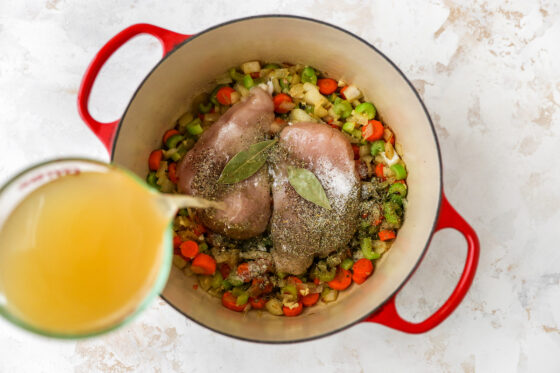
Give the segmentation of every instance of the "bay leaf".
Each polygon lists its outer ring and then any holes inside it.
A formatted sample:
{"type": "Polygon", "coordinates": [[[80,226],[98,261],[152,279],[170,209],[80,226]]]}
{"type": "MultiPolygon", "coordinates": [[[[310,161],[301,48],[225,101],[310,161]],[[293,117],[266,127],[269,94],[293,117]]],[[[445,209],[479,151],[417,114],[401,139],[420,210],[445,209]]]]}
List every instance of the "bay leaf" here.
{"type": "Polygon", "coordinates": [[[306,169],[290,166],[288,169],[288,178],[289,182],[300,196],[309,201],[328,210],[331,210],[331,205],[320,182],[312,172],[306,169]]]}
{"type": "Polygon", "coordinates": [[[225,166],[218,180],[218,183],[225,184],[233,184],[245,180],[254,174],[263,166],[267,159],[270,149],[277,143],[278,139],[274,139],[253,144],[247,149],[236,154],[225,166]]]}

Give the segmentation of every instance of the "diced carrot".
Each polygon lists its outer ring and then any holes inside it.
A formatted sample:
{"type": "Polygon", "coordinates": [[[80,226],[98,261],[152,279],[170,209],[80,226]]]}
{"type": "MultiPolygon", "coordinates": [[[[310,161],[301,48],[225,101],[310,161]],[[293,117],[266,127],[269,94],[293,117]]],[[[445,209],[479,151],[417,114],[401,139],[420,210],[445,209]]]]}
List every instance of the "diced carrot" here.
{"type": "Polygon", "coordinates": [[[380,241],[386,241],[392,239],[394,239],[396,236],[395,232],[391,230],[382,230],[378,233],[380,241]]]}
{"type": "Polygon", "coordinates": [[[394,135],[390,137],[389,142],[393,145],[395,145],[395,137],[394,135]]]}
{"type": "Polygon", "coordinates": [[[168,177],[170,180],[171,181],[176,184],[178,181],[178,179],[176,173],[176,168],[177,164],[174,162],[173,162],[168,165],[168,177]]]}
{"type": "Polygon", "coordinates": [[[374,221],[373,225],[378,226],[381,224],[383,219],[381,218],[383,217],[380,217],[374,221]]]}
{"type": "Polygon", "coordinates": [[[291,109],[288,109],[286,105],[283,103],[291,103],[293,102],[292,98],[288,95],[283,93],[281,93],[273,97],[274,106],[274,110],[278,113],[286,113],[291,109]]]}
{"type": "Polygon", "coordinates": [[[353,272],[352,279],[353,281],[359,284],[363,283],[373,272],[374,268],[370,259],[362,258],[354,263],[352,268],[353,272]]]}
{"type": "Polygon", "coordinates": [[[303,308],[303,304],[300,302],[298,302],[296,307],[292,308],[286,307],[288,306],[283,306],[283,312],[285,316],[291,317],[299,315],[302,312],[303,308]]]}
{"type": "Polygon", "coordinates": [[[192,272],[197,274],[212,275],[216,272],[216,261],[212,257],[208,255],[203,253],[199,253],[194,259],[192,263],[191,268],[192,272]]]}
{"type": "Polygon", "coordinates": [[[228,86],[224,86],[217,91],[216,96],[217,101],[221,104],[225,106],[228,106],[232,104],[231,94],[236,91],[232,88],[228,86]]]}
{"type": "Polygon", "coordinates": [[[262,309],[264,308],[267,301],[263,298],[254,298],[250,297],[249,300],[249,302],[252,308],[255,309],[262,309]]]}
{"type": "Polygon", "coordinates": [[[222,263],[219,269],[222,276],[222,278],[226,279],[229,275],[231,271],[231,270],[230,266],[226,263],[222,263]]]}
{"type": "Polygon", "coordinates": [[[164,145],[165,145],[168,139],[172,136],[179,134],[179,131],[175,130],[176,129],[173,129],[166,131],[164,135],[162,140],[164,145]]]}
{"type": "Polygon", "coordinates": [[[186,258],[191,260],[195,258],[199,252],[199,247],[198,245],[195,241],[189,240],[182,243],[181,242],[180,248],[181,254],[186,258]]]}
{"type": "Polygon", "coordinates": [[[193,228],[193,232],[196,236],[200,236],[202,234],[206,233],[206,229],[203,224],[198,224],[193,228]]]}
{"type": "Polygon", "coordinates": [[[344,290],[349,287],[352,282],[352,276],[351,272],[340,267],[339,267],[336,274],[335,278],[331,281],[328,282],[329,287],[335,290],[344,290]]]}
{"type": "Polygon", "coordinates": [[[374,120],[370,120],[367,125],[363,126],[361,130],[362,130],[362,135],[364,139],[371,142],[377,140],[381,139],[383,136],[384,128],[381,122],[374,120]]]}
{"type": "Polygon", "coordinates": [[[245,282],[249,282],[251,279],[251,275],[249,265],[250,264],[246,262],[238,265],[237,269],[237,273],[241,279],[245,282]]]}
{"type": "Polygon", "coordinates": [[[246,304],[242,305],[238,305],[236,304],[237,298],[229,291],[228,291],[223,294],[222,298],[222,302],[223,306],[231,310],[238,312],[240,312],[244,310],[246,306],[246,304]]]}
{"type": "Polygon", "coordinates": [[[318,302],[320,295],[319,293],[313,293],[306,295],[302,298],[302,302],[304,306],[309,307],[314,305],[318,302]]]}
{"type": "Polygon", "coordinates": [[[384,179],[384,166],[382,163],[378,163],[375,167],[375,172],[376,176],[382,179],[384,179]]]}
{"type": "Polygon", "coordinates": [[[286,121],[283,119],[279,117],[277,117],[273,120],[277,123],[282,125],[286,124],[286,121]]]}
{"type": "Polygon", "coordinates": [[[149,156],[149,169],[152,171],[157,171],[159,167],[163,154],[162,150],[158,149],[151,152],[149,156]]]}
{"type": "Polygon", "coordinates": [[[358,145],[353,144],[352,147],[352,148],[354,155],[354,159],[357,160],[360,158],[360,150],[358,145]]]}
{"type": "Polygon", "coordinates": [[[260,72],[253,72],[251,73],[250,74],[250,75],[253,79],[261,77],[260,76],[260,72]]]}
{"type": "Polygon", "coordinates": [[[343,86],[345,87],[341,88],[340,93],[343,98],[346,99],[345,94],[344,96],[344,91],[349,87],[347,86],[343,86]]]}
{"type": "Polygon", "coordinates": [[[317,80],[317,84],[319,88],[320,93],[325,95],[329,95],[336,91],[338,85],[337,83],[334,79],[326,78],[324,79],[319,79],[317,80]]]}
{"type": "Polygon", "coordinates": [[[314,284],[319,285],[320,283],[320,279],[319,278],[315,278],[313,281],[314,284]]]}

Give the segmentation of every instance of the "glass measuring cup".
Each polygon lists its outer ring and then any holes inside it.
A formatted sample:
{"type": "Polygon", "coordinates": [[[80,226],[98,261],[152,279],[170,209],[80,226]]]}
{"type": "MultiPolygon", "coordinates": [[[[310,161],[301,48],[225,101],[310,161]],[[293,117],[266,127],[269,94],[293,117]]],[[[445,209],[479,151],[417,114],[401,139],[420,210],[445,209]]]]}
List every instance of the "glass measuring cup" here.
{"type": "MultiPolygon", "coordinates": [[[[34,215],[26,215],[24,211],[43,211],[42,209],[56,208],[58,202],[64,206],[63,200],[69,194],[64,194],[56,199],[57,203],[47,201],[46,208],[41,205],[34,210],[24,210],[21,214],[18,206],[37,206],[36,201],[42,201],[33,197],[37,195],[32,193],[36,191],[44,191],[45,187],[60,186],[52,182],[69,180],[66,176],[83,174],[81,181],[92,175],[105,173],[114,175],[118,174],[118,180],[126,180],[125,192],[141,198],[142,203],[150,206],[149,212],[154,212],[154,216],[159,217],[156,233],[145,237],[148,246],[157,242],[158,247],[148,251],[151,256],[146,256],[144,263],[147,269],[141,290],[134,294],[134,298],[124,296],[122,301],[126,302],[126,308],[119,309],[118,318],[113,314],[104,318],[94,319],[98,316],[92,316],[95,323],[84,327],[73,327],[70,321],[66,321],[66,312],[69,320],[78,313],[77,309],[84,310],[87,318],[89,313],[88,305],[94,308],[110,308],[110,304],[104,305],[102,296],[99,302],[95,303],[94,292],[83,292],[85,298],[72,298],[76,288],[69,291],[66,287],[74,286],[70,281],[80,283],[85,276],[81,273],[74,277],[67,275],[76,272],[72,266],[77,262],[81,266],[85,263],[87,270],[93,268],[102,272],[106,277],[99,277],[98,272],[94,272],[95,279],[100,283],[104,280],[105,289],[111,292],[113,287],[122,291],[125,285],[121,283],[115,283],[121,275],[119,266],[115,272],[115,264],[121,264],[125,252],[130,251],[130,245],[116,246],[113,242],[109,242],[102,246],[95,244],[86,250],[74,246],[76,242],[68,238],[73,230],[83,230],[84,225],[55,226],[55,230],[63,230],[62,241],[59,241],[64,248],[52,250],[53,257],[58,257],[60,251],[65,252],[61,257],[67,260],[57,261],[48,268],[39,266],[41,258],[27,262],[20,260],[13,261],[18,267],[25,269],[19,274],[28,273],[32,274],[30,282],[37,284],[36,277],[45,273],[55,273],[55,279],[45,276],[46,287],[33,288],[24,284],[18,285],[25,282],[26,278],[19,276],[9,276],[14,273],[18,274],[16,267],[4,267],[4,273],[0,273],[0,314],[16,325],[33,332],[51,337],[64,338],[78,338],[92,336],[112,330],[127,323],[135,316],[148,306],[149,302],[164,288],[170,269],[173,249],[172,244],[172,227],[170,221],[179,207],[220,207],[214,202],[207,202],[186,196],[174,196],[160,194],[130,172],[105,163],[83,159],[61,159],[43,163],[29,168],[15,176],[0,189],[0,242],[8,242],[13,244],[0,247],[0,257],[9,258],[25,258],[26,250],[36,253],[36,248],[43,245],[37,245],[36,241],[43,242],[48,240],[32,239],[33,244],[28,244],[26,239],[20,238],[20,233],[26,232],[30,229],[14,229],[14,223],[17,228],[32,224],[34,215]],[[17,303],[16,299],[27,307],[30,304],[39,304],[38,299],[47,299],[57,304],[51,308],[46,307],[45,313],[41,314],[37,307],[31,307],[31,313],[20,312],[25,308],[19,309],[13,305],[17,303]],[[30,316],[32,313],[41,315],[41,319],[48,320],[49,315],[55,315],[59,326],[55,327],[30,316]],[[89,267],[86,259],[91,257],[93,252],[94,263],[89,267]],[[31,296],[31,291],[42,290],[42,294],[38,293],[35,297],[31,296]],[[108,252],[109,256],[94,257],[99,250],[103,256],[108,252]],[[58,276],[57,271],[64,272],[64,277],[58,276]],[[20,299],[26,301],[31,298],[30,303],[23,304],[20,299]],[[30,272],[38,267],[40,273],[30,272]],[[64,288],[60,286],[56,288],[55,284],[64,284],[64,288]],[[67,322],[68,328],[60,326],[67,322]],[[14,278],[22,280],[17,282],[13,281],[14,278]],[[10,218],[13,214],[13,220],[10,224],[10,218]],[[55,309],[60,312],[57,316],[55,309]],[[118,260],[112,260],[117,256],[118,260]],[[110,259],[104,261],[104,257],[110,259]],[[79,255],[85,256],[85,259],[79,255]],[[74,245],[70,245],[72,241],[74,245]]],[[[109,239],[113,239],[117,229],[96,216],[101,214],[91,214],[94,220],[90,222],[86,229],[109,226],[108,235],[109,239]]],[[[140,224],[140,228],[148,228],[144,226],[151,221],[151,215],[145,215],[150,217],[142,220],[126,221],[126,224],[140,224]]],[[[104,201],[90,199],[88,203],[92,203],[102,205],[104,201]]],[[[47,250],[38,250],[40,255],[51,255],[47,250]]],[[[141,277],[144,276],[142,269],[132,273],[141,277]]],[[[103,179],[102,189],[107,185],[116,185],[108,183],[108,179],[103,179]]],[[[110,195],[110,188],[101,192],[110,195]]],[[[90,291],[98,289],[95,287],[89,287],[90,291]]],[[[113,215],[118,215],[119,211],[113,211],[113,215]]],[[[123,272],[131,269],[122,267],[123,272]]],[[[83,215],[87,214],[88,210],[84,210],[83,215]]],[[[81,196],[79,188],[76,192],[81,196]]],[[[123,238],[120,232],[118,237],[123,238]]],[[[98,199],[101,194],[97,192],[98,199]]],[[[36,216],[42,216],[38,212],[36,216]]],[[[39,228],[31,231],[36,232],[39,228]]],[[[84,198],[88,197],[87,192],[84,198]]],[[[138,257],[142,254],[138,252],[138,257]]]]}

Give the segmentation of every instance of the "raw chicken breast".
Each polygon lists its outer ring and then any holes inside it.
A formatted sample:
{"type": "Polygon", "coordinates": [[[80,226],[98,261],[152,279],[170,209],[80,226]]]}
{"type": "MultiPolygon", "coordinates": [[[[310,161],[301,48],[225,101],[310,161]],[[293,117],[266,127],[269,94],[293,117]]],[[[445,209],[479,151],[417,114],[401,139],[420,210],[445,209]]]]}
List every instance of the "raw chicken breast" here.
{"type": "Polygon", "coordinates": [[[271,223],[271,234],[274,246],[272,253],[277,271],[296,275],[304,273],[311,264],[315,256],[323,257],[334,251],[347,245],[357,227],[359,208],[360,180],[355,167],[353,152],[349,141],[341,132],[323,124],[315,123],[297,123],[283,129],[280,135],[279,146],[272,155],[272,162],[273,183],[272,188],[274,208],[271,223]],[[288,166],[302,167],[312,171],[321,183],[333,209],[328,210],[302,198],[288,182],[288,166]]]}
{"type": "Polygon", "coordinates": [[[208,199],[225,201],[226,210],[201,210],[199,215],[203,224],[213,231],[235,239],[246,239],[257,235],[266,230],[271,214],[271,204],[269,176],[265,166],[247,180],[231,185],[218,184],[217,180],[228,161],[239,152],[260,141],[264,141],[274,119],[272,97],[259,87],[252,89],[249,98],[233,106],[215,123],[208,128],[179,164],[177,170],[179,191],[186,194],[203,197],[208,199]]]}

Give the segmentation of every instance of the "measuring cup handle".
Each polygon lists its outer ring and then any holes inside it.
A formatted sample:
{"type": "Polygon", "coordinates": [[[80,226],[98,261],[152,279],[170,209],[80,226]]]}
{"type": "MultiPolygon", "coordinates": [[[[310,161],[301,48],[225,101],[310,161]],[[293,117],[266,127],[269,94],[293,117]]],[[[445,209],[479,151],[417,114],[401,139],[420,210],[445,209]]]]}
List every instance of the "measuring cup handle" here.
{"type": "Polygon", "coordinates": [[[102,67],[114,52],[131,39],[136,36],[142,34],[148,34],[157,38],[162,45],[164,56],[171,51],[179,44],[193,35],[180,34],[149,24],[142,23],[133,25],[121,31],[107,42],[97,53],[87,69],[82,80],[78,93],[78,110],[80,115],[86,124],[101,141],[111,156],[113,143],[120,119],[112,122],[103,123],[96,120],[92,117],[88,109],[88,103],[93,85],[102,67]]]}

